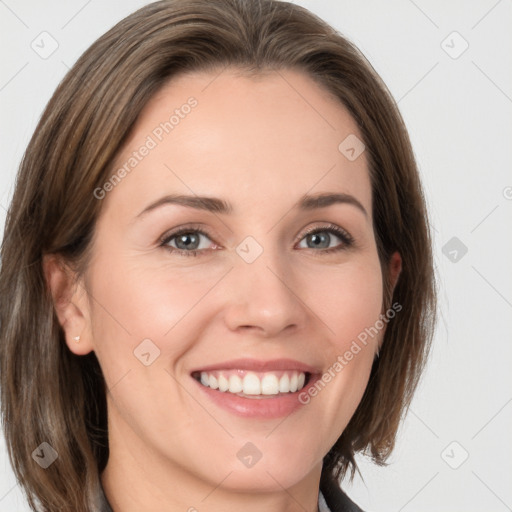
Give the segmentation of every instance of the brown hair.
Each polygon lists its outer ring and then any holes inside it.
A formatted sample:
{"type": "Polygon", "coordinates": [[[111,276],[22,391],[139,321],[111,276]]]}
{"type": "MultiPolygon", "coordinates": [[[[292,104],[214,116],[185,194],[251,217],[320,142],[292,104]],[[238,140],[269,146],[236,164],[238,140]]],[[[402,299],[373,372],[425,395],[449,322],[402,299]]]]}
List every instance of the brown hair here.
{"type": "Polygon", "coordinates": [[[303,71],[342,102],[357,122],[366,148],[373,195],[374,228],[385,285],[383,312],[395,301],[403,308],[387,326],[379,359],[375,360],[365,395],[347,427],[324,460],[324,470],[337,478],[356,468],[354,453],[366,451],[381,465],[392,450],[399,422],[411,399],[428,352],[435,319],[435,292],[429,228],[416,163],[401,115],[385,85],[358,49],[317,16],[292,3],[269,0],[167,0],[153,3],[128,16],[97,40],[79,59],[60,84],[46,108],[23,157],[7,218],[1,253],[0,288],[0,336],[2,417],[10,460],[33,510],[95,511],[94,499],[108,456],[106,386],[95,353],[77,357],[66,346],[43,271],[42,258],[44,254],[58,254],[80,276],[88,266],[93,231],[102,205],[92,193],[110,177],[114,160],[145,104],[170,78],[185,71],[219,71],[228,65],[249,73],[286,68],[303,71]],[[35,464],[31,453],[45,440],[58,452],[58,461],[45,470],[35,464]],[[396,288],[392,291],[387,270],[392,252],[401,253],[403,268],[396,288]]]}

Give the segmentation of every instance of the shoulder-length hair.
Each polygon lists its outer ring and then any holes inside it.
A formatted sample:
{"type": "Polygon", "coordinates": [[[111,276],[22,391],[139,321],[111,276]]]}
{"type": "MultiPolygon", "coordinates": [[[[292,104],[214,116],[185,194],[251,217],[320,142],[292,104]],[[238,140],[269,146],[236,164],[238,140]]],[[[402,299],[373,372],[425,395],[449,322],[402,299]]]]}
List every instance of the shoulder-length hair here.
{"type": "Polygon", "coordinates": [[[395,301],[403,308],[387,326],[380,357],[375,360],[364,396],[349,424],[325,458],[323,472],[336,479],[357,468],[354,455],[361,450],[382,465],[393,448],[399,422],[409,404],[427,356],[435,320],[435,292],[430,235],[424,199],[411,144],[399,110],[383,82],[359,50],[332,27],[302,7],[276,0],[167,0],[151,3],[118,23],[86,50],[62,81],[46,107],[23,157],[7,218],[1,251],[0,302],[1,411],[8,451],[15,474],[24,489],[32,510],[95,511],[94,501],[108,456],[106,385],[95,353],[77,357],[67,348],[43,271],[42,255],[58,254],[80,277],[89,263],[92,236],[102,203],[93,194],[112,174],[114,161],[146,103],[172,77],[187,71],[220,71],[229,65],[249,74],[286,68],[302,71],[335,96],[345,106],[356,121],[365,145],[372,187],[373,225],[384,279],[383,312],[395,301]],[[45,441],[58,453],[58,460],[45,470],[35,463],[31,454],[45,441]],[[391,254],[398,250],[403,266],[397,286],[392,290],[387,269],[391,254]]]}

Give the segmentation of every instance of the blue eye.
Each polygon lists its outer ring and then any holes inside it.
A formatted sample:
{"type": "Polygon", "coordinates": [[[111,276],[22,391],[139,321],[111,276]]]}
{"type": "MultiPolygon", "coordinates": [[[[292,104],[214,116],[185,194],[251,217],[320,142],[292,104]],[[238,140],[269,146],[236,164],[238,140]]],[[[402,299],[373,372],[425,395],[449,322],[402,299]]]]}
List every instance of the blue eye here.
{"type": "Polygon", "coordinates": [[[316,227],[309,230],[304,234],[302,235],[301,242],[305,241],[307,245],[305,248],[319,248],[323,251],[314,251],[324,254],[339,251],[351,247],[354,242],[353,238],[344,230],[335,225],[331,225],[324,227],[316,227]],[[333,240],[333,236],[342,242],[334,246],[330,246],[333,240]]]}
{"type": "Polygon", "coordinates": [[[199,252],[209,248],[207,247],[202,247],[200,238],[203,237],[210,238],[203,230],[187,228],[183,228],[166,237],[162,242],[161,246],[164,246],[172,252],[176,252],[181,255],[188,256],[197,256],[199,252]],[[169,246],[169,244],[174,242],[175,246],[169,246]]]}
{"type": "MultiPolygon", "coordinates": [[[[218,248],[211,239],[209,235],[201,229],[190,227],[185,227],[177,230],[171,233],[161,240],[161,246],[165,248],[170,252],[185,256],[197,256],[203,254],[213,247],[207,247],[212,243],[216,246],[212,249],[218,248]],[[210,244],[201,240],[202,236],[209,240],[210,244]]],[[[303,233],[299,239],[301,243],[305,241],[307,245],[300,248],[313,249],[321,249],[315,252],[319,255],[344,250],[352,246],[354,242],[353,238],[343,229],[333,224],[323,227],[315,227],[303,233]],[[333,239],[339,239],[338,245],[331,246],[333,239]]]]}

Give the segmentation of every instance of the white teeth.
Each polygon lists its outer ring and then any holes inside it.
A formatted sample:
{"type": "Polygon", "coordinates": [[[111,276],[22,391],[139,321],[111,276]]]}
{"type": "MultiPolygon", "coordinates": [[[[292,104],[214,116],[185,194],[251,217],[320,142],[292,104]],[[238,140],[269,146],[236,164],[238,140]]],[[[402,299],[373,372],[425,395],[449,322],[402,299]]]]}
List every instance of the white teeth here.
{"type": "Polygon", "coordinates": [[[279,382],[279,392],[285,393],[290,392],[290,380],[288,374],[285,373],[281,378],[279,382]]]}
{"type": "Polygon", "coordinates": [[[243,382],[243,393],[250,395],[257,395],[261,394],[261,383],[259,377],[254,373],[250,372],[245,375],[243,382]]]}
{"type": "Polygon", "coordinates": [[[212,389],[217,389],[218,387],[218,381],[216,377],[210,374],[209,377],[209,387],[212,389]]]}
{"type": "Polygon", "coordinates": [[[279,390],[279,383],[277,377],[273,374],[268,374],[263,377],[261,384],[261,392],[265,395],[269,395],[278,394],[279,390]]]}
{"type": "Polygon", "coordinates": [[[234,393],[238,393],[242,392],[243,389],[242,380],[238,375],[231,375],[229,379],[229,392],[234,393]]]}
{"type": "Polygon", "coordinates": [[[257,372],[247,372],[243,370],[225,370],[227,371],[204,372],[200,373],[200,379],[201,384],[212,389],[217,389],[222,392],[227,392],[235,394],[256,395],[277,395],[280,393],[293,393],[303,388],[306,380],[306,375],[304,372],[292,371],[279,371],[280,378],[273,372],[255,373],[257,372]]]}
{"type": "Polygon", "coordinates": [[[229,383],[228,379],[221,374],[220,374],[218,378],[218,382],[219,390],[223,392],[227,391],[229,388],[229,383]]]}
{"type": "Polygon", "coordinates": [[[297,374],[298,373],[294,372],[290,380],[290,392],[294,392],[297,391],[298,379],[297,374]]]}

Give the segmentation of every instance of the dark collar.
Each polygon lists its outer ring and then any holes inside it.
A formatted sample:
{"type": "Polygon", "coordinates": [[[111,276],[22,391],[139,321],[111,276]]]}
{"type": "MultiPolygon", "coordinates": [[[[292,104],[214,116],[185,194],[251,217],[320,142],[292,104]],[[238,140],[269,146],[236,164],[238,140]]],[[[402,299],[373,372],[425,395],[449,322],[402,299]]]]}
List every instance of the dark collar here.
{"type": "Polygon", "coordinates": [[[320,489],[331,512],[363,512],[363,510],[359,507],[343,492],[338,483],[331,474],[324,471],[322,473],[320,483],[320,489]]]}

